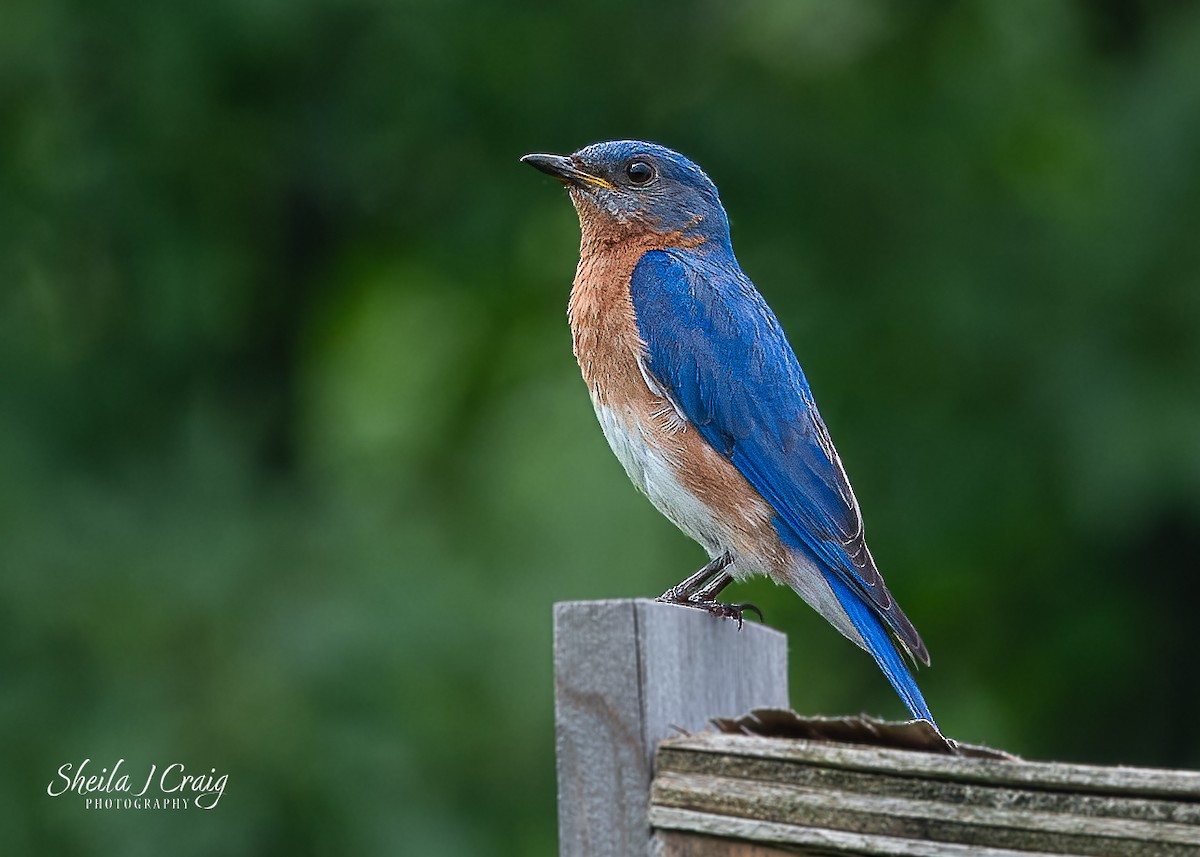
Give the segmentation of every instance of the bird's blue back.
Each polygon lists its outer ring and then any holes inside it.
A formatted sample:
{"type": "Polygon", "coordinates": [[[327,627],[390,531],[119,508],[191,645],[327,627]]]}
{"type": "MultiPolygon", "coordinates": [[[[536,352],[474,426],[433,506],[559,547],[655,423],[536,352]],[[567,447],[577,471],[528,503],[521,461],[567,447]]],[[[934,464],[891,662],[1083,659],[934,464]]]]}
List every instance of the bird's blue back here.
{"type": "Polygon", "coordinates": [[[875,660],[914,715],[932,721],[931,713],[893,640],[926,659],[920,639],[885,587],[864,542],[861,518],[854,496],[811,394],[807,380],[772,311],[739,266],[725,237],[696,247],[646,251],[634,269],[630,286],[638,330],[647,347],[646,363],[649,370],[704,439],[731,462],[772,507],[781,542],[808,557],[822,573],[875,660]]]}

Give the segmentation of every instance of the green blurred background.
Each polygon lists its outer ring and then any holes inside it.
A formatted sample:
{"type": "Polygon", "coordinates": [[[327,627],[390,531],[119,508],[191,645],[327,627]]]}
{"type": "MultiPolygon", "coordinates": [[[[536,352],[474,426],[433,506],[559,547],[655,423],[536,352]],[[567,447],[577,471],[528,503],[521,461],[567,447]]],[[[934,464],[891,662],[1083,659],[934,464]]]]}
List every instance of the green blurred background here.
{"type": "MultiPolygon", "coordinates": [[[[799,353],[863,504],[876,559],[934,656],[920,680],[947,732],[1039,758],[1200,767],[1200,620],[1200,9],[1184,2],[908,2],[829,0],[590,5],[350,0],[210,0],[204,3],[9,0],[0,14],[0,521],[0,822],[7,854],[554,854],[551,603],[561,600],[656,595],[704,558],[633,490],[603,441],[571,355],[564,308],[578,247],[575,216],[557,184],[516,161],[527,151],[569,151],[599,139],[640,136],[678,148],[702,164],[722,189],[741,263],[774,306],[799,353]],[[211,813],[85,812],[79,797],[45,794],[58,766],[87,759],[137,772],[174,762],[230,774],[222,803],[211,813]]],[[[793,706],[807,713],[905,713],[874,665],[787,592],[754,582],[737,589],[791,636],[793,706]]]]}

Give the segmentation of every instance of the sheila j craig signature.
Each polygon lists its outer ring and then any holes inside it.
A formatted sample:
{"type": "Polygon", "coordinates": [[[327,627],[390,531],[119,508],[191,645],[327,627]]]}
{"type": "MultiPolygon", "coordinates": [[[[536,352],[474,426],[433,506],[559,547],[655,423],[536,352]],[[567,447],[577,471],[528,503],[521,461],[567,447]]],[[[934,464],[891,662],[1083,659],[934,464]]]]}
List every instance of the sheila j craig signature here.
{"type": "Polygon", "coordinates": [[[46,788],[50,797],[58,797],[72,791],[85,798],[85,809],[187,809],[193,807],[205,810],[214,809],[222,796],[228,779],[227,773],[217,776],[215,767],[207,774],[187,774],[184,764],[175,763],[167,766],[159,774],[157,764],[151,764],[144,780],[140,776],[132,782],[129,775],[120,771],[125,761],[122,757],[110,770],[106,766],[97,774],[89,771],[90,759],[86,759],[76,767],[71,763],[63,764],[46,788]],[[156,785],[157,793],[150,791],[156,785]],[[138,784],[141,790],[133,791],[138,784]]]}

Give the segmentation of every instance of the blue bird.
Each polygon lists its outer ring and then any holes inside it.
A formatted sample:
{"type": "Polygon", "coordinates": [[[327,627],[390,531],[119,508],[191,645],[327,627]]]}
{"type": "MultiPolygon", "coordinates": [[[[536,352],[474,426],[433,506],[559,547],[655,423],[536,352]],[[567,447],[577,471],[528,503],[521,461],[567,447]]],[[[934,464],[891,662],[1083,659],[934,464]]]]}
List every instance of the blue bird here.
{"type": "Polygon", "coordinates": [[[761,572],[789,586],[847,637],[870,654],[915,717],[934,721],[904,657],[930,663],[925,644],[888,590],[867,547],[860,508],[800,366],[776,318],[734,257],[727,216],[712,181],[697,165],[675,151],[650,143],[626,140],[592,144],[568,156],[530,153],[521,160],[563,182],[577,211],[582,233],[579,261],[568,309],[575,353],[605,436],[632,481],[668,519],[705,548],[711,561],[658,599],[741,620],[743,611],[754,607],[721,603],[716,598],[733,580],[761,572]]]}

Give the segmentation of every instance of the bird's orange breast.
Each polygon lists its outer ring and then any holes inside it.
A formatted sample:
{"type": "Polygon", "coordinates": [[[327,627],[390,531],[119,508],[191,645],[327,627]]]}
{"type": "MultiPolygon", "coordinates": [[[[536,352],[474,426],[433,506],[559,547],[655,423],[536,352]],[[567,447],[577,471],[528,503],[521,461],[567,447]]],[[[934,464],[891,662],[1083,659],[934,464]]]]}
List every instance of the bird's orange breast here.
{"type": "Polygon", "coordinates": [[[630,290],[632,272],[645,251],[670,247],[660,235],[629,236],[621,242],[600,241],[589,247],[586,233],[568,309],[575,354],[607,438],[632,480],[668,518],[713,553],[728,549],[741,559],[739,573],[757,571],[779,574],[789,563],[772,524],[773,510],[729,460],[712,448],[666,397],[655,392],[642,372],[647,348],[639,332],[630,290]]]}

